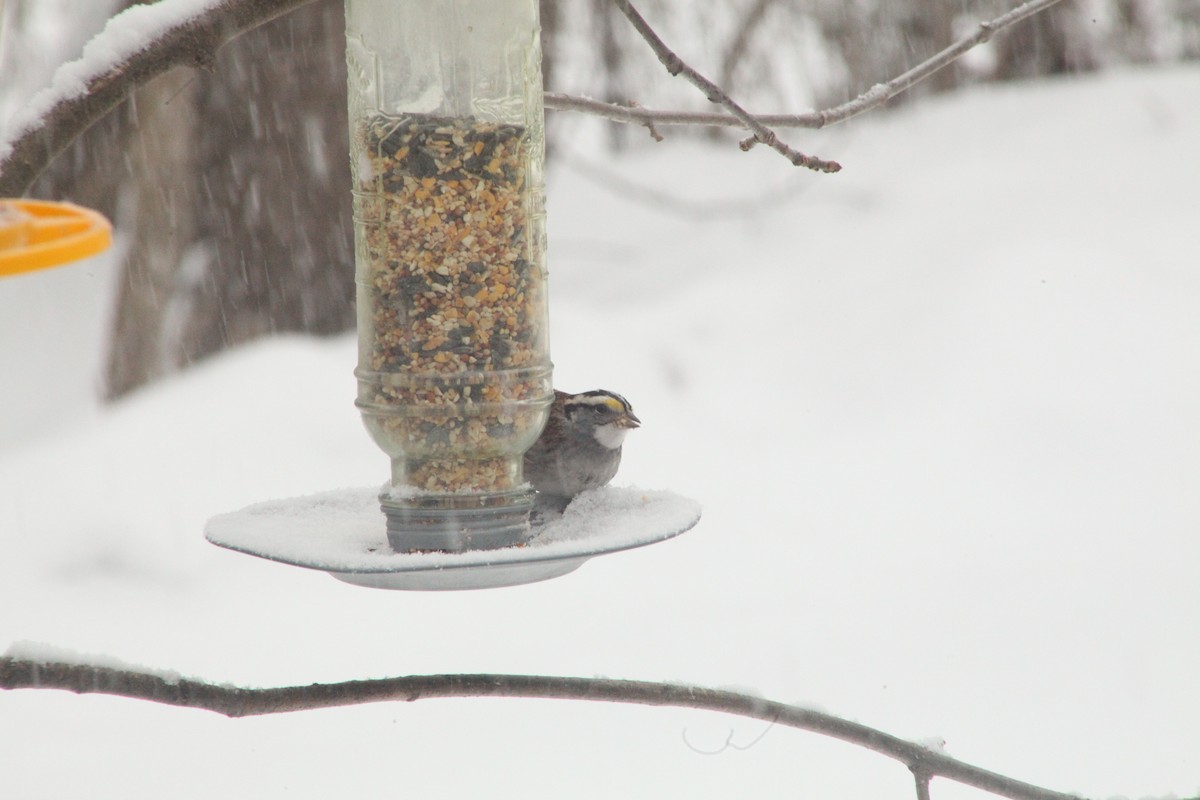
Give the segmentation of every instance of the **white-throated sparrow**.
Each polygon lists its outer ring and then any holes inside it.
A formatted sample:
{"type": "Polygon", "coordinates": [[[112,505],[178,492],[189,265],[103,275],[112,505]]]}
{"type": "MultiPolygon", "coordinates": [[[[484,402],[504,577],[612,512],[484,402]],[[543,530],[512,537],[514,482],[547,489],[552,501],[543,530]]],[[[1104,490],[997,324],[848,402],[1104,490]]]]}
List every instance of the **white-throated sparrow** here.
{"type": "Polygon", "coordinates": [[[572,394],[556,391],[547,423],[539,438],[524,456],[524,478],[538,491],[541,502],[563,506],[582,491],[603,486],[613,479],[620,464],[622,443],[629,430],[640,426],[640,420],[635,416],[629,402],[616,393],[600,390],[572,394]]]}

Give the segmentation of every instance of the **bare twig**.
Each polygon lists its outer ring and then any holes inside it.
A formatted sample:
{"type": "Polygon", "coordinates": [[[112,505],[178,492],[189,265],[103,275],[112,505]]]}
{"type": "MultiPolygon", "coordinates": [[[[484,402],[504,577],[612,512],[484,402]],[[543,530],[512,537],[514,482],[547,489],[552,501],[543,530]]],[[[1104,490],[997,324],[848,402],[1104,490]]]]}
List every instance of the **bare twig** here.
{"type": "Polygon", "coordinates": [[[758,735],[745,744],[738,744],[733,741],[735,731],[731,729],[722,745],[718,748],[706,750],[693,745],[688,739],[686,728],[681,733],[681,737],[685,745],[693,751],[701,755],[712,756],[719,755],[730,749],[745,751],[753,747],[764,738],[774,727],[775,722],[773,719],[758,735]]]}
{"type": "MultiPolygon", "coordinates": [[[[654,109],[635,104],[626,105],[605,102],[586,97],[547,92],[545,96],[545,109],[582,113],[621,123],[639,125],[654,124],[659,125],[745,127],[742,121],[728,113],[658,109],[654,109]]],[[[807,112],[798,114],[757,114],[757,118],[769,126],[817,129],[838,120],[825,121],[822,116],[823,112],[807,112]]]]}
{"type": "MultiPolygon", "coordinates": [[[[61,96],[46,113],[27,127],[15,131],[10,152],[0,160],[0,197],[23,195],[52,160],[84,131],[127,98],[142,84],[176,66],[186,65],[208,68],[213,64],[216,50],[232,38],[314,0],[222,0],[205,12],[180,22],[154,37],[140,50],[121,63],[114,63],[84,78],[85,91],[61,96]]],[[[138,12],[136,6],[124,13],[138,12]]]]}
{"type": "MultiPolygon", "coordinates": [[[[980,23],[975,29],[932,57],[897,77],[872,87],[852,100],[826,110],[795,114],[755,114],[755,119],[770,127],[816,129],[847,120],[883,104],[932,74],[952,63],[969,50],[987,41],[1002,30],[1048,8],[1062,0],[1029,0],[1011,11],[992,20],[980,23]]],[[[643,125],[697,125],[731,127],[747,127],[742,119],[731,114],[719,112],[697,112],[631,107],[556,93],[547,93],[544,107],[555,110],[581,112],[619,122],[643,125]]]]}
{"type": "Polygon", "coordinates": [[[1014,800],[1079,800],[1075,796],[1048,790],[953,759],[941,753],[875,729],[825,713],[733,692],[669,683],[590,678],[491,674],[463,674],[408,676],[289,687],[248,689],[133,670],[3,655],[0,659],[0,688],[64,689],[78,693],[100,693],[212,711],[231,717],[281,713],[385,701],[413,701],[436,698],[497,697],[600,701],[653,706],[689,708],[727,713],[821,734],[877,752],[906,764],[917,775],[940,776],[1014,800]]]}
{"type": "MultiPolygon", "coordinates": [[[[646,122],[645,126],[648,130],[649,134],[654,141],[659,142],[664,141],[664,137],[659,133],[653,122],[646,122]]],[[[629,101],[629,106],[635,108],[639,106],[635,101],[629,101]]]]}
{"type": "MultiPolygon", "coordinates": [[[[770,147],[785,157],[794,165],[822,172],[836,172],[841,170],[840,164],[804,154],[796,150],[778,138],[774,132],[743,108],[719,87],[680,59],[663,41],[628,0],[612,0],[649,45],[671,75],[683,77],[702,91],[710,102],[724,107],[755,135],[753,139],[770,147]]],[[[749,145],[743,142],[743,149],[749,149],[749,145]]]]}
{"type": "Polygon", "coordinates": [[[1051,7],[1062,0],[1031,0],[992,20],[979,23],[975,29],[929,59],[883,84],[878,84],[853,100],[821,114],[826,124],[843,121],[873,108],[903,92],[922,80],[954,62],[969,50],[988,41],[999,31],[1051,7]]]}
{"type": "Polygon", "coordinates": [[[910,768],[914,776],[917,800],[931,800],[930,785],[932,777],[932,773],[920,767],[910,768]]]}

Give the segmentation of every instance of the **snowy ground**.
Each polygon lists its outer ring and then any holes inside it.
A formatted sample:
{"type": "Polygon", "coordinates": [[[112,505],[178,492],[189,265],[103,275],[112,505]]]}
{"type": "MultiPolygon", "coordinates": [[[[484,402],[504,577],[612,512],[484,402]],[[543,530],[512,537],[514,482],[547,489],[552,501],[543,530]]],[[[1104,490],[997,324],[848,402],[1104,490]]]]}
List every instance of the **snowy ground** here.
{"type": "MultiPolygon", "coordinates": [[[[673,142],[604,164],[604,171],[683,199],[690,217],[626,188],[615,192],[565,167],[551,177],[553,351],[561,388],[611,387],[629,396],[645,426],[630,438],[619,483],[675,489],[704,503],[700,527],[671,542],[595,560],[568,577],[515,589],[436,594],[375,591],[215,548],[200,536],[206,518],[262,499],[382,482],[387,462],[366,438],[353,405],[353,340],[277,339],[225,355],[102,412],[80,403],[34,435],[28,407],[6,409],[0,456],[0,648],[25,639],[225,682],[274,685],[425,672],[496,671],[666,679],[751,689],[773,699],[809,704],[916,740],[944,739],[949,754],[1031,782],[1099,797],[1200,794],[1200,420],[1200,285],[1195,228],[1200,215],[1200,72],[1193,67],[978,91],[794,140],[847,166],[841,176],[802,175],[764,149],[747,155],[673,142]]],[[[0,695],[0,796],[18,798],[382,797],[911,797],[911,776],[898,764],[812,735],[701,713],[541,701],[427,701],[239,720],[108,697],[22,690],[0,695]]],[[[11,386],[37,379],[53,395],[38,337],[27,338],[25,363],[4,373],[11,386]]],[[[64,371],[95,369],[94,344],[81,331],[77,365],[64,355],[64,371]]],[[[60,331],[75,318],[47,296],[45,329],[60,331]]],[[[936,781],[937,798],[984,796],[936,781]]]]}

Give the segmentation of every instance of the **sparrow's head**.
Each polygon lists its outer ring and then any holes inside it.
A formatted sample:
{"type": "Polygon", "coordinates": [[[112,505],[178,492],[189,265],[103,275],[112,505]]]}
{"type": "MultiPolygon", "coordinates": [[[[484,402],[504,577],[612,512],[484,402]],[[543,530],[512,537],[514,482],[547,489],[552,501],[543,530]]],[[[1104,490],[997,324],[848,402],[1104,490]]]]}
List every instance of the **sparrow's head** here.
{"type": "Polygon", "coordinates": [[[641,424],[628,401],[616,393],[604,390],[595,390],[564,397],[563,413],[569,424],[583,434],[589,434],[604,447],[614,449],[621,447],[626,434],[641,424]]]}

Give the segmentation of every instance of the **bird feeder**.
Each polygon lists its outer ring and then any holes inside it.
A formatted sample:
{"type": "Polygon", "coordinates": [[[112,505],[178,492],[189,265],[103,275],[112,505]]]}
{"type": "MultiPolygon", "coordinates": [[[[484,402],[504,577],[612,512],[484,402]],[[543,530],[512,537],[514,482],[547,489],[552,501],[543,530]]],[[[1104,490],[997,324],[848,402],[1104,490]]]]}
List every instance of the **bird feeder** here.
{"type": "Polygon", "coordinates": [[[544,428],[554,394],[548,338],[543,158],[544,136],[538,0],[345,0],[358,325],[357,405],[369,434],[391,461],[390,478],[381,491],[315,496],[265,504],[211,520],[206,535],[218,544],[284,562],[325,569],[345,581],[386,588],[475,588],[539,580],[569,571],[593,555],[660,540],[692,527],[700,514],[694,502],[663,493],[613,492],[592,501],[593,532],[607,530],[606,536],[582,535],[570,515],[531,521],[534,493],[522,474],[523,456],[544,428]],[[649,528],[623,524],[631,505],[658,509],[649,528]],[[386,548],[377,539],[377,528],[386,527],[386,548]],[[298,519],[308,528],[302,537],[295,531],[298,519]]]}
{"type": "Polygon", "coordinates": [[[96,343],[105,341],[109,321],[112,260],[105,253],[112,241],[111,224],[100,213],[71,203],[23,199],[0,200],[0,377],[3,387],[0,402],[9,430],[34,430],[57,424],[76,413],[80,402],[92,402],[102,371],[102,352],[96,343]],[[50,313],[45,301],[52,297],[57,313],[50,313]]]}

